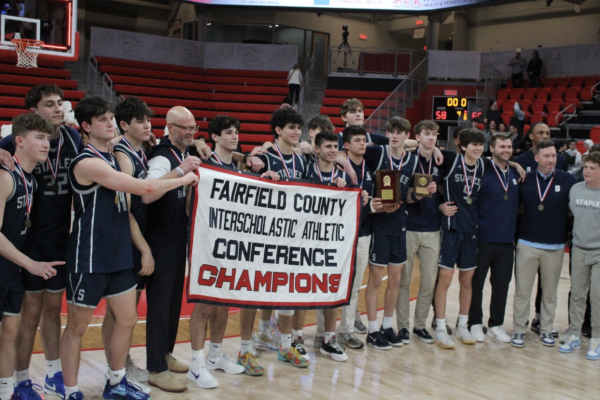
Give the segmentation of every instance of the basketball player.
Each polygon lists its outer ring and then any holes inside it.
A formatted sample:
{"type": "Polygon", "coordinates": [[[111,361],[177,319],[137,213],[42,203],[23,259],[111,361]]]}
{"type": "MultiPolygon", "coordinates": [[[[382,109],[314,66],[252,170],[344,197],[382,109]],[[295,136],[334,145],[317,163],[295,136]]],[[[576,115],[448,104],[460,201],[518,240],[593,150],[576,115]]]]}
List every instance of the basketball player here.
{"type": "MultiPolygon", "coordinates": [[[[399,117],[394,117],[387,121],[385,127],[387,136],[390,142],[389,146],[368,146],[365,155],[365,159],[371,170],[400,170],[400,181],[395,183],[401,185],[401,204],[389,208],[390,213],[378,213],[371,216],[372,230],[373,234],[369,252],[369,278],[365,294],[367,310],[369,334],[367,338],[367,344],[377,349],[389,349],[393,346],[403,346],[402,341],[392,327],[392,319],[397,301],[402,268],[406,261],[406,201],[413,176],[417,166],[417,159],[413,154],[404,150],[404,143],[411,128],[409,120],[399,117]],[[383,270],[386,266],[388,270],[388,283],[385,293],[383,322],[380,329],[377,325],[377,301],[378,293],[383,277],[383,270]]],[[[433,181],[428,188],[432,193],[438,189],[433,181]]]]}
{"type": "MultiPolygon", "coordinates": [[[[140,98],[129,96],[116,106],[115,113],[115,118],[119,131],[122,135],[122,140],[114,146],[114,154],[122,172],[138,179],[145,179],[148,169],[148,158],[142,143],[150,141],[151,127],[150,118],[155,114],[140,98]]],[[[154,260],[149,246],[145,239],[147,223],[147,206],[138,195],[128,195],[129,217],[131,233],[133,244],[132,250],[134,267],[133,271],[137,284],[137,293],[136,302],[139,302],[140,296],[145,287],[145,281],[147,276],[151,275],[154,269],[154,260]]],[[[131,379],[144,382],[148,380],[148,372],[135,364],[128,354],[126,364],[127,374],[131,379]]],[[[114,317],[111,307],[107,305],[102,327],[103,342],[110,342],[114,325],[114,317]]],[[[111,359],[110,347],[105,347],[107,361],[111,359]]]]}
{"type": "Polygon", "coordinates": [[[487,167],[483,175],[477,201],[478,215],[478,225],[477,234],[478,244],[477,263],[472,282],[472,297],[469,314],[468,326],[475,341],[482,342],[486,339],[483,330],[483,313],[482,306],[484,285],[487,278],[488,270],[491,271],[490,281],[492,289],[488,325],[488,335],[503,343],[509,343],[511,339],[502,328],[504,318],[509,286],[512,277],[514,257],[514,246],[519,200],[519,174],[507,164],[512,154],[512,139],[510,135],[497,135],[490,136],[489,143],[489,148],[492,154],[491,166],[487,167]]]}
{"type": "Polygon", "coordinates": [[[22,252],[29,230],[35,222],[31,215],[37,184],[33,172],[36,164],[45,162],[50,147],[49,138],[55,132],[52,124],[38,115],[33,113],[19,115],[13,119],[11,139],[15,148],[13,162],[14,170],[10,171],[7,167],[0,168],[0,330],[0,399],[7,400],[12,398],[23,399],[42,399],[32,387],[31,379],[22,380],[14,387],[14,371],[17,349],[18,321],[24,294],[21,272],[21,268],[34,276],[46,280],[56,275],[55,266],[63,265],[64,261],[44,262],[35,261],[22,252]]]}
{"type": "MultiPolygon", "coordinates": [[[[304,157],[297,154],[293,151],[293,147],[298,144],[303,123],[302,116],[290,108],[280,108],[273,113],[271,119],[271,127],[276,139],[274,146],[268,149],[266,153],[259,156],[266,166],[260,172],[274,171],[280,179],[301,179],[305,171],[306,161],[304,157]]],[[[278,361],[289,362],[294,366],[302,368],[308,367],[310,361],[304,343],[301,330],[295,330],[294,344],[292,347],[292,326],[294,319],[294,310],[278,310],[281,337],[278,357],[278,361]]],[[[265,328],[265,321],[271,310],[262,310],[258,331],[255,336],[258,340],[257,343],[269,347],[273,345],[268,341],[269,337],[267,333],[271,326],[265,328]]]]}
{"type": "MultiPolygon", "coordinates": [[[[32,220],[37,221],[32,226],[25,244],[24,253],[36,261],[65,260],[66,244],[71,222],[71,210],[72,192],[68,179],[68,167],[83,147],[79,133],[74,129],[64,125],[63,91],[55,85],[43,84],[30,89],[25,98],[25,103],[30,113],[38,114],[52,123],[54,129],[50,138],[49,156],[45,161],[37,165],[33,172],[39,186],[32,212],[32,220]]],[[[22,276],[25,293],[21,314],[17,344],[16,378],[18,382],[29,380],[29,367],[36,333],[39,325],[41,339],[45,355],[47,371],[44,387],[44,392],[64,397],[64,388],[59,351],[61,328],[60,310],[64,290],[66,286],[66,266],[56,266],[57,275],[47,281],[24,270],[22,276]]],[[[13,152],[14,148],[10,137],[0,142],[0,147],[13,152]]]]}
{"type": "Polygon", "coordinates": [[[557,152],[552,140],[543,140],[535,144],[535,156],[538,166],[536,170],[529,172],[527,178],[521,186],[520,200],[522,212],[516,256],[516,286],[514,304],[514,333],[511,343],[514,347],[523,347],[526,329],[529,318],[531,293],[536,275],[540,270],[541,296],[540,328],[542,344],[549,347],[554,346],[555,342],[552,331],[557,299],[557,290],[561,272],[567,233],[567,220],[570,188],[576,183],[576,178],[567,172],[556,168],[557,162],[557,152]]]}
{"type": "MultiPolygon", "coordinates": [[[[441,215],[438,209],[441,198],[439,191],[435,191],[431,197],[424,197],[419,201],[415,198],[408,198],[407,209],[408,213],[406,238],[407,262],[401,273],[400,286],[396,310],[398,330],[398,335],[406,345],[410,342],[409,324],[410,312],[410,285],[416,255],[419,259],[420,273],[420,280],[419,291],[415,308],[413,333],[426,343],[433,343],[433,339],[426,328],[426,323],[433,298],[438,270],[438,261],[440,246],[441,215]]],[[[419,146],[413,153],[417,160],[417,168],[415,172],[432,175],[433,181],[439,186],[445,172],[442,165],[434,165],[433,154],[437,140],[439,126],[430,120],[423,120],[416,125],[414,130],[419,146]]]]}
{"type": "Polygon", "coordinates": [[[590,152],[584,158],[583,176],[585,181],[575,184],[570,191],[569,205],[574,217],[571,278],[570,319],[569,336],[565,343],[561,345],[559,351],[563,353],[570,353],[581,347],[580,334],[586,311],[587,293],[590,292],[591,305],[592,334],[588,346],[586,358],[594,361],[600,359],[600,276],[598,272],[600,241],[599,222],[598,218],[600,199],[599,193],[600,185],[600,152],[590,152]]]}
{"type": "MultiPolygon", "coordinates": [[[[340,108],[340,116],[345,125],[345,127],[356,126],[362,127],[364,123],[364,107],[361,101],[355,98],[352,98],[345,101],[340,108]]],[[[379,145],[386,145],[390,142],[386,136],[379,134],[367,132],[366,138],[368,143],[371,143],[379,145]]],[[[343,134],[341,131],[338,135],[338,144],[340,149],[343,149],[343,134]]]]}
{"type": "Polygon", "coordinates": [[[114,136],[112,105],[104,99],[97,97],[88,97],[79,102],[75,110],[75,117],[89,139],[86,149],[73,161],[69,168],[70,181],[75,193],[74,200],[75,218],[67,247],[67,259],[68,281],[67,289],[68,313],[67,325],[62,337],[60,349],[64,368],[65,396],[66,400],[78,400],[84,398],[77,386],[82,337],[92,319],[94,309],[102,298],[106,298],[115,318],[112,336],[106,346],[110,346],[110,369],[102,397],[114,399],[135,399],[146,400],[150,397],[138,386],[126,377],[126,361],[132,334],[137,320],[135,287],[137,286],[132,272],[133,264],[131,248],[132,244],[125,191],[138,195],[158,193],[163,193],[180,186],[197,183],[197,177],[192,173],[178,179],[158,180],[153,181],[136,179],[120,171],[119,165],[108,151],[108,143],[114,136]]]}

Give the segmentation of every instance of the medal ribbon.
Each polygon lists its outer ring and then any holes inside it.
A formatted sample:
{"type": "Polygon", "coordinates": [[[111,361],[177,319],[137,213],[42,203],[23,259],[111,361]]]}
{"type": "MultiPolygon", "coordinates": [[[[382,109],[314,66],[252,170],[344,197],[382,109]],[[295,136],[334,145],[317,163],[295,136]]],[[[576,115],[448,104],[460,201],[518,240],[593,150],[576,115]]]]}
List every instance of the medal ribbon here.
{"type": "MultiPolygon", "coordinates": [[[[393,161],[391,154],[391,149],[388,145],[388,155],[391,169],[394,170],[393,161]]],[[[399,171],[402,168],[405,156],[405,154],[402,155],[401,160],[398,169],[399,171]]]]}
{"type": "MultiPolygon", "coordinates": [[[[361,168],[362,171],[361,176],[361,181],[359,185],[362,189],[363,181],[364,183],[365,169],[365,161],[363,157],[361,168]]],[[[349,157],[347,157],[347,158],[349,165],[352,165],[349,157]]]]}
{"type": "Polygon", "coordinates": [[[220,165],[224,165],[223,163],[218,156],[216,152],[212,152],[212,156],[216,159],[214,160],[217,161],[220,165]]]}
{"type": "Polygon", "coordinates": [[[461,155],[461,160],[465,182],[466,189],[467,193],[467,197],[470,197],[472,193],[474,187],[476,174],[478,165],[477,161],[474,170],[471,184],[469,185],[467,172],[466,165],[464,160],[464,156],[461,155]]]}
{"type": "Polygon", "coordinates": [[[124,138],[123,137],[122,141],[135,155],[141,164],[146,173],[147,171],[148,173],[147,163],[148,165],[147,155],[146,157],[145,151],[143,147],[141,148],[142,158],[140,158],[137,152],[129,142],[124,138]]]}
{"type": "MultiPolygon", "coordinates": [[[[104,157],[102,153],[97,150],[92,144],[88,143],[86,146],[93,152],[97,155],[103,159],[108,163],[111,164],[106,157],[104,157]]],[[[111,160],[114,165],[114,160],[111,154],[111,160]]]]}
{"type": "MultiPolygon", "coordinates": [[[[285,161],[277,143],[275,143],[275,148],[277,152],[279,157],[281,160],[285,169],[286,175],[287,175],[289,179],[293,179],[290,174],[285,161]]],[[[293,152],[292,152],[293,172],[293,176],[295,179],[296,174],[295,157],[293,152]]]]}
{"type": "Polygon", "coordinates": [[[171,148],[168,149],[171,151],[171,152],[179,162],[180,166],[182,163],[182,158],[178,156],[176,152],[171,148]]]}
{"type": "MultiPolygon", "coordinates": [[[[320,169],[318,165],[318,163],[314,163],[315,166],[321,182],[324,182],[324,180],[320,169]]],[[[337,172],[335,167],[334,165],[329,182],[333,182],[333,181],[336,177],[337,172]]],[[[364,164],[364,161],[363,162],[364,164]]]]}
{"type": "Polygon", "coordinates": [[[22,169],[16,156],[13,156],[14,162],[15,160],[15,165],[17,168],[22,178],[24,185],[26,193],[26,204],[27,216],[31,215],[32,201],[30,197],[28,185],[28,183],[25,177],[24,172],[22,169]]]}
{"type": "Polygon", "coordinates": [[[548,193],[554,179],[555,173],[555,171],[553,171],[552,176],[552,178],[549,183],[547,187],[544,192],[543,196],[542,197],[540,186],[539,179],[539,175],[540,174],[536,173],[536,178],[538,193],[540,200],[541,204],[544,201],[548,193]]]}
{"type": "Polygon", "coordinates": [[[59,168],[60,156],[63,140],[63,136],[61,131],[60,133],[59,142],[57,151],[56,162],[56,168],[53,168],[49,155],[48,156],[46,160],[48,166],[54,181],[55,183],[57,180],[57,176],[59,168]]]}
{"type": "Polygon", "coordinates": [[[507,163],[506,181],[506,184],[505,184],[498,171],[498,169],[496,165],[493,160],[491,162],[495,172],[505,192],[507,193],[509,188],[509,171],[510,167],[507,163]]]}
{"type": "MultiPolygon", "coordinates": [[[[420,148],[417,148],[417,158],[419,161],[419,165],[421,170],[423,174],[425,174],[423,166],[419,157],[419,154],[420,148]]],[[[429,162],[428,172],[427,174],[431,175],[432,163],[433,159],[433,155],[432,155],[429,162]]]]}

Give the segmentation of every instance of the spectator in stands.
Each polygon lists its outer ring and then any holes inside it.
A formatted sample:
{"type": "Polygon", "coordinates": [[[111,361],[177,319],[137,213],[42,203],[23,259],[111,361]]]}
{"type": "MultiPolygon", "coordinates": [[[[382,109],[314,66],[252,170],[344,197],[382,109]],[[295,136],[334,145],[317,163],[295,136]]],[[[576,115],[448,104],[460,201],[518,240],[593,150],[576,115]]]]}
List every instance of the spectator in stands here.
{"type": "Polygon", "coordinates": [[[501,113],[499,109],[498,104],[495,100],[487,110],[486,110],[483,121],[484,123],[488,124],[492,121],[496,121],[495,122],[497,126],[501,121],[501,113]]]}
{"type": "Polygon", "coordinates": [[[585,156],[589,153],[592,146],[594,146],[594,142],[590,139],[588,139],[584,141],[584,146],[586,150],[586,152],[582,155],[585,156]]]}
{"type": "Polygon", "coordinates": [[[527,66],[527,70],[529,78],[529,87],[535,88],[539,88],[541,74],[543,63],[539,55],[538,51],[533,51],[532,58],[529,62],[527,66]]]}
{"type": "Polygon", "coordinates": [[[526,150],[525,139],[525,135],[519,133],[516,126],[511,124],[508,129],[513,142],[513,157],[521,154],[526,150]]]}
{"type": "Polygon", "coordinates": [[[569,162],[569,166],[568,171],[574,175],[578,176],[583,167],[582,160],[582,155],[577,149],[577,142],[574,140],[570,140],[568,144],[568,149],[564,152],[570,156],[573,162],[569,162]]]}
{"type": "Polygon", "coordinates": [[[299,100],[300,89],[303,84],[303,80],[301,72],[299,68],[298,64],[294,64],[293,68],[289,71],[287,79],[288,79],[289,93],[290,104],[298,104],[299,100]]]}
{"type": "MultiPolygon", "coordinates": [[[[31,22],[22,22],[21,27],[21,35],[23,39],[36,39],[35,28],[35,24],[31,22]]],[[[33,14],[30,10],[25,14],[25,18],[33,18],[33,14]]]]}
{"type": "Polygon", "coordinates": [[[510,121],[510,124],[515,126],[517,129],[519,133],[519,135],[523,135],[523,131],[525,123],[525,116],[526,118],[525,112],[521,110],[519,102],[515,102],[513,107],[514,113],[510,121]]]}
{"type": "Polygon", "coordinates": [[[484,134],[486,138],[486,141],[484,145],[484,156],[488,156],[491,155],[488,144],[490,137],[499,133],[497,129],[497,125],[495,120],[491,120],[487,125],[486,123],[486,129],[484,130],[484,134]]]}
{"type": "Polygon", "coordinates": [[[51,36],[54,26],[51,20],[50,19],[48,11],[44,11],[42,14],[41,22],[40,35],[40,40],[44,41],[46,43],[51,43],[51,36]]]}
{"type": "Polygon", "coordinates": [[[511,68],[511,72],[512,86],[514,88],[523,88],[523,72],[527,65],[527,61],[521,54],[521,49],[517,47],[515,57],[511,58],[508,64],[511,68]]]}
{"type": "Polygon", "coordinates": [[[505,123],[504,122],[500,122],[498,125],[499,132],[503,133],[508,132],[508,129],[505,123]]]}

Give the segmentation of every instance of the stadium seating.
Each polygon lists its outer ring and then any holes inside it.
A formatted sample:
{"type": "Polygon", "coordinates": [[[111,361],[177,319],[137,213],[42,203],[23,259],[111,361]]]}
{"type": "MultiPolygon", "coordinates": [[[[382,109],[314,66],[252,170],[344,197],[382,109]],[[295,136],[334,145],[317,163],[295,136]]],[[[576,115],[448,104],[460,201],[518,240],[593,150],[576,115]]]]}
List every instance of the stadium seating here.
{"type": "Polygon", "coordinates": [[[590,131],[590,139],[596,143],[600,143],[600,125],[596,126],[594,126],[590,131]]]}

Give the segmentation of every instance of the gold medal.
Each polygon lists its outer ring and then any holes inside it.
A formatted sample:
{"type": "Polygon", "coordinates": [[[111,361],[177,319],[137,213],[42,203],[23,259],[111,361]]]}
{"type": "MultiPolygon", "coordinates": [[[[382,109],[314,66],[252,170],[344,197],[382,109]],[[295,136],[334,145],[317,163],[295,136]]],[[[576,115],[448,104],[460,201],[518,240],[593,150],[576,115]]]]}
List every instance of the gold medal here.
{"type": "Polygon", "coordinates": [[[32,224],[30,219],[28,218],[30,217],[27,217],[24,224],[25,228],[30,228],[32,224]]]}
{"type": "Polygon", "coordinates": [[[539,210],[542,211],[544,210],[544,205],[542,204],[541,203],[538,207],[539,210]]]}
{"type": "Polygon", "coordinates": [[[472,204],[473,201],[472,201],[471,197],[468,196],[466,199],[466,203],[469,205],[472,204]]]}
{"type": "Polygon", "coordinates": [[[503,195],[504,200],[509,200],[509,196],[508,193],[505,193],[504,197],[503,195]]]}
{"type": "Polygon", "coordinates": [[[419,177],[419,183],[421,186],[425,186],[427,183],[427,179],[425,177],[421,177],[420,179],[419,177]]]}
{"type": "Polygon", "coordinates": [[[54,194],[58,194],[59,190],[59,188],[58,183],[55,183],[52,188],[52,190],[54,194]]]}

